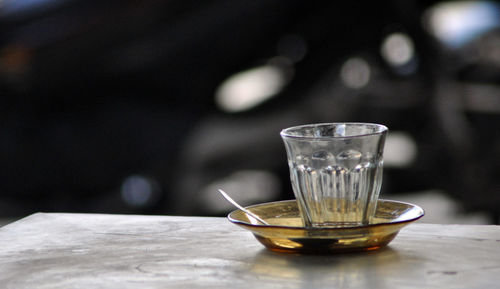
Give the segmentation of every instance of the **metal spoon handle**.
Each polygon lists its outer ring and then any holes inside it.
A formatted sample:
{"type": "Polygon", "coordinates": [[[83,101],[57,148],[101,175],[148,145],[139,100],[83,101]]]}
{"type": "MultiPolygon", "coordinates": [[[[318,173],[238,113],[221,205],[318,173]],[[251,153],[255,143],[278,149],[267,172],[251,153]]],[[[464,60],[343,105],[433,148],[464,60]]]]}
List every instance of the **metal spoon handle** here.
{"type": "Polygon", "coordinates": [[[228,195],[222,190],[220,189],[218,189],[219,193],[228,201],[236,207],[261,223],[265,225],[270,225],[265,221],[263,220],[259,217],[253,213],[241,206],[237,203],[228,195]]]}

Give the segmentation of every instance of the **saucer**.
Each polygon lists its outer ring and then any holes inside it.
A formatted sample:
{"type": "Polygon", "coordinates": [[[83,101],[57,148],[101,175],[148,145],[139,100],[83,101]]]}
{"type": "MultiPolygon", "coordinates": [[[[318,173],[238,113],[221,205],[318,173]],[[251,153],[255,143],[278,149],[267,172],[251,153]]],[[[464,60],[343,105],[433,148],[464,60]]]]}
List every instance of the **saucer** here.
{"type": "Polygon", "coordinates": [[[390,200],[379,199],[377,205],[377,209],[374,217],[368,225],[352,227],[304,227],[299,211],[296,200],[283,201],[266,203],[245,207],[266,221],[270,225],[263,225],[239,209],[228,214],[228,219],[233,223],[252,232],[258,241],[270,250],[282,252],[311,253],[327,253],[353,251],[374,250],[385,246],[395,238],[401,228],[421,218],[424,214],[424,210],[418,206],[412,204],[390,200]]]}

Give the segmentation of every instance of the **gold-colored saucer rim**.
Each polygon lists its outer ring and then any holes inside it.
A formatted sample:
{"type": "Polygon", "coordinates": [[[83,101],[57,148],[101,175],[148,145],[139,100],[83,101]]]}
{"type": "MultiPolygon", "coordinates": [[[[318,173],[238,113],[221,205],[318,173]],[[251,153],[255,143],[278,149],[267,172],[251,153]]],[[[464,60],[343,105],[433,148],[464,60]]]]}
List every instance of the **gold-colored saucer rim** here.
{"type": "MultiPolygon", "coordinates": [[[[385,199],[379,199],[376,203],[384,202],[400,204],[408,206],[412,209],[420,211],[420,214],[412,218],[395,221],[383,222],[359,226],[333,227],[313,227],[295,226],[273,225],[255,224],[240,220],[232,217],[232,215],[238,212],[242,211],[238,209],[231,212],[227,215],[228,220],[233,223],[246,226],[260,228],[293,229],[313,231],[333,231],[348,230],[370,228],[382,226],[401,224],[410,223],[416,221],[421,218],[425,215],[425,210],[419,206],[411,203],[393,200],[385,199]]],[[[293,199],[291,200],[286,200],[271,202],[262,203],[249,206],[245,207],[245,209],[250,209],[266,205],[271,205],[275,204],[284,203],[297,202],[293,199]]]]}

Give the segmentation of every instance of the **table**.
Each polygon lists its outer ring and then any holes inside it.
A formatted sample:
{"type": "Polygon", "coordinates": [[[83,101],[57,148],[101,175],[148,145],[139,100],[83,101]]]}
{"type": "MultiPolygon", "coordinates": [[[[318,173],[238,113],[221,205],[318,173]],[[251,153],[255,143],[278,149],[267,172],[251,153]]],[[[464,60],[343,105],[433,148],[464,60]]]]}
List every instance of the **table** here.
{"type": "Polygon", "coordinates": [[[405,228],[388,247],[373,252],[349,253],[330,255],[299,255],[270,252],[254,239],[252,234],[232,224],[224,218],[90,214],[38,213],[0,228],[0,288],[208,288],[454,288],[500,288],[500,226],[412,224],[405,228]]]}

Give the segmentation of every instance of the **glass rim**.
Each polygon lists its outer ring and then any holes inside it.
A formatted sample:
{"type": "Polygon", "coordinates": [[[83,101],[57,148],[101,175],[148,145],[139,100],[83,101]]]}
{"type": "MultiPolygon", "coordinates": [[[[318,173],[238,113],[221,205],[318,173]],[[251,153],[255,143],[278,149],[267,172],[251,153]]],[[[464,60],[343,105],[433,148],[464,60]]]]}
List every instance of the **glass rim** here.
{"type": "Polygon", "coordinates": [[[319,140],[336,139],[340,139],[357,138],[367,136],[378,135],[386,133],[389,129],[384,125],[375,123],[353,122],[333,122],[331,123],[317,123],[307,124],[289,127],[281,130],[280,134],[283,138],[302,139],[319,140]],[[377,128],[377,131],[368,133],[364,133],[342,136],[311,136],[292,134],[291,131],[296,131],[307,128],[333,127],[340,125],[353,126],[362,126],[373,127],[377,128]]]}

